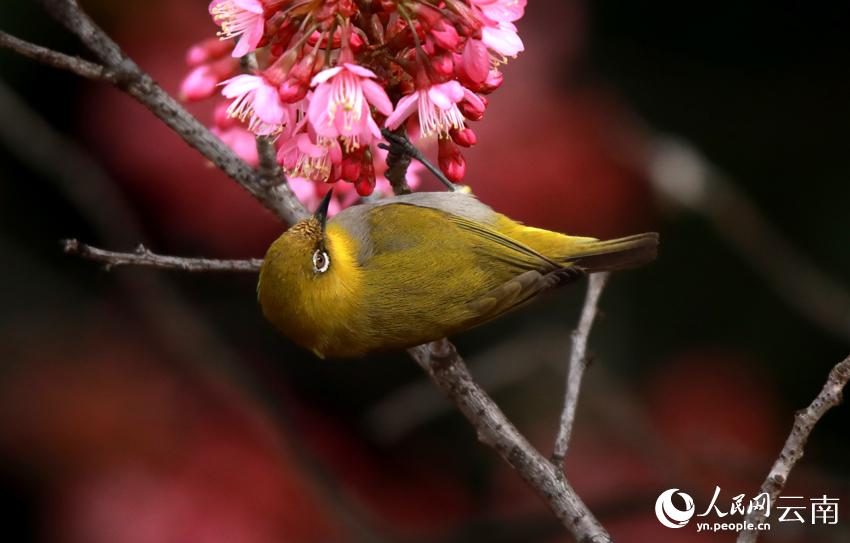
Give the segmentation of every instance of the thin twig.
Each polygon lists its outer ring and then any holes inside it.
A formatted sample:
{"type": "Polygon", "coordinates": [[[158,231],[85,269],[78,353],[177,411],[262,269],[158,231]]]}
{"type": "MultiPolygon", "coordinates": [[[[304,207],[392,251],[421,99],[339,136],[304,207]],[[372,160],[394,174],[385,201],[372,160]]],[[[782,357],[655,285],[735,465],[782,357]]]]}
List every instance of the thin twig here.
{"type": "MultiPolygon", "coordinates": [[[[261,203],[283,220],[291,224],[310,215],[287,185],[281,184],[270,186],[263,183],[259,175],[208,129],[190,114],[146,73],[139,68],[102,29],[83,11],[75,0],[40,0],[46,11],[78,38],[103,64],[110,74],[110,81],[145,106],[188,143],[238,183],[261,203]]],[[[77,72],[65,63],[50,62],[42,55],[31,57],[57,67],[77,72]]],[[[62,53],[55,53],[54,58],[62,53]]]]}
{"type": "Polygon", "coordinates": [[[189,272],[206,272],[217,271],[258,273],[263,261],[259,259],[237,260],[222,260],[202,258],[194,258],[160,255],[152,252],[140,244],[133,253],[117,252],[101,249],[82,243],[75,239],[63,240],[63,249],[66,254],[76,255],[86,259],[103,263],[107,270],[120,266],[132,266],[184,271],[189,272]]]}
{"type": "Polygon", "coordinates": [[[762,276],[778,296],[816,325],[845,340],[850,339],[850,292],[840,283],[819,269],[812,260],[791,244],[724,172],[689,143],[669,136],[660,135],[655,137],[650,163],[650,179],[654,188],[674,203],[704,216],[750,266],[762,276]]]}
{"type": "MultiPolygon", "coordinates": [[[[769,503],[774,503],[783,490],[793,468],[803,455],[806,443],[814,427],[827,411],[841,403],[843,389],[850,380],[850,355],[833,367],[825,384],[820,392],[808,407],[796,413],[792,429],[778,457],[761,487],[759,492],[769,494],[769,503]]],[[[745,524],[750,523],[757,525],[765,521],[765,510],[752,510],[745,518],[745,524]]],[[[758,530],[744,530],[738,534],[737,543],[754,543],[758,536],[758,530]]]]}
{"type": "Polygon", "coordinates": [[[557,467],[541,455],[516,428],[487,394],[476,382],[454,347],[448,340],[440,340],[427,345],[419,346],[408,350],[409,354],[423,369],[437,386],[444,391],[450,400],[464,415],[476,430],[480,441],[496,450],[500,457],[513,467],[526,482],[546,503],[577,541],[599,543],[612,542],[611,537],[592,514],[557,467]]]}
{"type": "MultiPolygon", "coordinates": [[[[405,134],[391,131],[386,128],[382,128],[382,134],[386,140],[390,142],[390,145],[379,143],[378,146],[383,149],[389,151],[388,161],[388,165],[392,166],[389,162],[390,156],[407,156],[415,159],[425,166],[448,190],[453,192],[458,190],[456,186],[444,175],[442,171],[431,163],[416,146],[412,144],[405,134]]],[[[397,183],[399,187],[406,187],[406,182],[403,177],[399,177],[393,172],[388,170],[386,175],[395,189],[397,183]]],[[[410,160],[404,164],[403,171],[406,173],[410,160]]],[[[407,192],[396,190],[396,194],[402,194],[407,192]]],[[[396,169],[402,170],[401,165],[397,165],[396,169]]],[[[409,192],[409,186],[406,191],[409,192]]]]}
{"type": "Polygon", "coordinates": [[[68,55],[34,44],[11,35],[0,30],[0,47],[7,48],[23,56],[53,67],[69,71],[89,79],[115,83],[117,79],[116,75],[104,66],[73,56],[68,55]]]}
{"type": "Polygon", "coordinates": [[[565,400],[561,416],[559,430],[556,438],[552,462],[562,467],[565,458],[571,435],[584,371],[587,366],[587,360],[586,352],[589,335],[597,313],[598,301],[609,275],[605,272],[590,275],[585,299],[578,327],[573,331],[565,396],[565,400]]]}

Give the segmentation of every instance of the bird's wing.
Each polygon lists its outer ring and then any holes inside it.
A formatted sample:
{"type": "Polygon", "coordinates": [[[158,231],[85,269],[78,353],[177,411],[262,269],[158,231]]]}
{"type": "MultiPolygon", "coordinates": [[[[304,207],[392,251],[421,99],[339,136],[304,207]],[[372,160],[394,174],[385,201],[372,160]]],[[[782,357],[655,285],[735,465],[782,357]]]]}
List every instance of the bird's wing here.
{"type": "Polygon", "coordinates": [[[584,274],[580,269],[572,267],[566,267],[544,274],[533,270],[525,272],[466,304],[467,308],[471,314],[464,326],[471,327],[485,323],[522,306],[534,299],[539,294],[556,286],[574,281],[584,274]]]}
{"type": "MultiPolygon", "coordinates": [[[[361,259],[363,268],[393,269],[392,280],[377,280],[368,284],[375,292],[375,300],[393,300],[403,297],[416,307],[417,314],[440,334],[451,334],[489,321],[528,302],[544,290],[580,276],[582,271],[554,261],[523,243],[498,231],[485,223],[434,208],[426,209],[404,201],[372,207],[366,217],[369,227],[368,250],[361,259]]],[[[388,305],[372,304],[372,319],[380,320],[382,329],[393,329],[400,320],[388,305]]]]}
{"type": "Polygon", "coordinates": [[[482,243],[476,245],[477,250],[483,252],[488,259],[496,259],[517,270],[518,274],[487,292],[467,302],[466,307],[471,314],[463,327],[470,327],[485,323],[522,306],[541,293],[554,287],[575,280],[583,275],[582,271],[576,268],[557,263],[527,246],[481,223],[451,215],[452,222],[461,228],[475,235],[482,243]]]}
{"type": "Polygon", "coordinates": [[[473,234],[480,243],[472,245],[489,259],[497,259],[517,268],[520,272],[530,270],[546,273],[559,269],[563,266],[550,259],[526,245],[484,224],[455,215],[449,215],[450,221],[458,227],[473,234]]]}

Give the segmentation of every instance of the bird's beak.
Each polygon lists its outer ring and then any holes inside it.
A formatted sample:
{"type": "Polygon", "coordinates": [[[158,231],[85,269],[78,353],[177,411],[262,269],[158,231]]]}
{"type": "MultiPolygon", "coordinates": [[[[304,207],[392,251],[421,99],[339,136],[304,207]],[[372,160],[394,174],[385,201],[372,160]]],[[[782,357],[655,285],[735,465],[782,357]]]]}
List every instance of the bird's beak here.
{"type": "Polygon", "coordinates": [[[330,189],[326,195],[319,205],[314,214],[314,218],[321,224],[323,231],[327,220],[327,214],[329,206],[333,193],[333,189],[330,189]]]}

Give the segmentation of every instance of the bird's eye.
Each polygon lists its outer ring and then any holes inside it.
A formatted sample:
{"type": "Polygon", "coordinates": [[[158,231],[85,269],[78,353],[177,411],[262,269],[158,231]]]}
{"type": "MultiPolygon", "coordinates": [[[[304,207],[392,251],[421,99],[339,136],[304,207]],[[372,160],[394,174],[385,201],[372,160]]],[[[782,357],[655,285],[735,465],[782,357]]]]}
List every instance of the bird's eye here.
{"type": "Polygon", "coordinates": [[[314,272],[319,273],[324,273],[329,268],[330,262],[328,255],[325,251],[321,249],[317,249],[313,254],[312,260],[314,268],[314,272]]]}

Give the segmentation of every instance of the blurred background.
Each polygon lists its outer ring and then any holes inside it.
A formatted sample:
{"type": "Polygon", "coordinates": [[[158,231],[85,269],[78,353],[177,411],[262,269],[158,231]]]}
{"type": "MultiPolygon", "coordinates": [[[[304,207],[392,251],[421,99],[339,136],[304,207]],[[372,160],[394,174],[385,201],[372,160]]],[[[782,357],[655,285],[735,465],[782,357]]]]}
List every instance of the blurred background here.
{"type": "MultiPolygon", "coordinates": [[[[323,362],[291,345],[264,321],[255,302],[255,277],[244,275],[199,275],[124,269],[110,273],[60,252],[59,239],[72,238],[121,251],[143,241],[161,253],[215,257],[259,257],[284,227],[131,99],[114,90],[0,51],[0,461],[3,540],[70,543],[295,542],[568,542],[561,526],[511,469],[476,441],[474,433],[405,355],[323,362]]],[[[850,182],[847,144],[850,43],[837,3],[702,3],[532,0],[519,26],[527,51],[505,67],[505,85],[493,95],[486,119],[475,125],[480,143],[467,154],[469,182],[482,201],[529,224],[602,238],[653,229],[662,233],[661,257],[650,267],[614,276],[601,300],[602,317],[590,338],[593,363],[585,380],[566,475],[618,542],[731,541],[734,535],[663,529],[652,512],[660,491],[679,487],[704,508],[719,485],[723,504],[739,493],[754,495],[787,435],[794,411],[809,403],[850,344],[850,182]]],[[[561,403],[569,340],[584,294],[583,282],[490,325],[453,338],[481,382],[523,432],[547,455],[551,450],[561,403]]],[[[85,1],[86,9],[172,94],[185,74],[184,50],[214,32],[203,0],[85,1]]],[[[829,413],[818,426],[784,495],[839,498],[850,507],[850,411],[845,405],[829,413]]],[[[31,2],[6,0],[0,9],[0,28],[35,42],[84,56],[85,51],[31,2]]],[[[829,542],[850,540],[850,514],[840,508],[838,526],[776,524],[763,542],[829,542]]],[[[208,122],[208,106],[191,109],[208,122]]]]}

